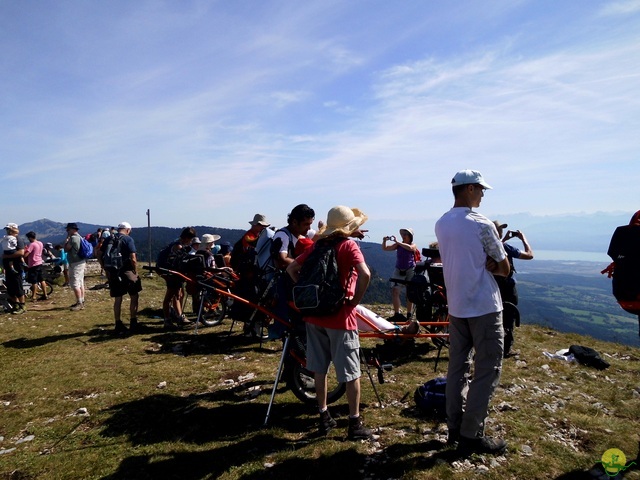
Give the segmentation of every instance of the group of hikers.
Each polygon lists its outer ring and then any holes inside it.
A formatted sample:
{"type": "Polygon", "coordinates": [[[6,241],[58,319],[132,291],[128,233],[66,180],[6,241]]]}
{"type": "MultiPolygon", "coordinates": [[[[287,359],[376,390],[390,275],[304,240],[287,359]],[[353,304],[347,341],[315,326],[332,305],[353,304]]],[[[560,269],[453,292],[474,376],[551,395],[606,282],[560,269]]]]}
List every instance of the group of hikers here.
{"type": "MultiPolygon", "coordinates": [[[[161,266],[172,256],[199,254],[207,268],[220,272],[235,272],[239,277],[234,286],[237,295],[255,303],[259,294],[257,276],[269,278],[274,292],[273,312],[282,319],[299,315],[306,326],[307,344],[307,368],[313,372],[318,406],[318,429],[324,436],[338,425],[327,408],[327,374],[332,363],[339,382],[345,383],[349,410],[347,437],[353,440],[371,438],[372,430],[366,426],[360,413],[360,348],[356,307],[362,300],[372,276],[356,239],[364,238],[367,215],[359,209],[340,205],[331,208],[316,230],[312,228],[316,213],[309,205],[299,204],[289,213],[286,227],[274,231],[264,215],[257,213],[249,223],[250,227],[234,245],[226,249],[224,262],[216,261],[214,245],[219,236],[206,233],[197,243],[197,232],[191,227],[184,228],[178,238],[165,247],[158,257],[157,265],[161,266]],[[332,268],[336,270],[335,281],[343,293],[328,311],[303,307],[309,278],[321,271],[325,274],[332,268]],[[295,292],[301,292],[299,309],[295,292]]],[[[518,303],[513,276],[513,258],[532,259],[533,253],[525,236],[519,231],[506,231],[507,224],[490,220],[476,211],[490,186],[477,170],[460,170],[452,178],[453,207],[441,216],[435,227],[438,257],[442,265],[449,313],[449,362],[446,385],[447,445],[453,446],[463,456],[479,453],[499,454],[506,450],[506,440],[484,434],[490,400],[499,382],[503,361],[513,340],[508,338],[513,326],[503,325],[503,302],[518,303]],[[512,238],[518,238],[523,244],[522,250],[505,243],[512,238]]],[[[120,318],[123,295],[131,295],[129,330],[137,329],[138,295],[142,288],[138,273],[135,243],[130,236],[131,225],[122,221],[115,231],[97,245],[97,257],[107,273],[111,295],[114,299],[115,332],[122,335],[128,331],[120,318]]],[[[615,262],[608,271],[614,275],[614,293],[624,309],[640,314],[639,263],[640,211],[634,215],[629,226],[616,230],[609,252],[615,262]],[[635,288],[621,287],[624,276],[635,276],[635,288]]],[[[398,239],[392,236],[383,237],[382,249],[396,252],[397,260],[392,279],[409,280],[418,257],[412,228],[402,228],[398,239]]],[[[69,223],[63,248],[69,259],[69,281],[77,297],[72,310],[84,309],[84,263],[78,256],[81,240],[76,223],[69,223]]],[[[172,330],[191,323],[182,312],[183,277],[165,272],[166,291],[163,303],[164,329],[172,330]]],[[[410,321],[408,334],[421,327],[412,317],[413,306],[408,302],[406,317],[400,313],[399,283],[393,287],[394,321],[410,321]]],[[[11,253],[2,254],[7,280],[23,246],[18,242],[11,253]]],[[[250,312],[235,304],[234,318],[244,319],[250,312]]],[[[12,289],[17,311],[24,307],[12,289]]],[[[269,332],[275,339],[281,332],[269,332]]],[[[323,286],[314,285],[319,293],[323,286]]],[[[317,298],[319,304],[327,299],[317,298]]]]}

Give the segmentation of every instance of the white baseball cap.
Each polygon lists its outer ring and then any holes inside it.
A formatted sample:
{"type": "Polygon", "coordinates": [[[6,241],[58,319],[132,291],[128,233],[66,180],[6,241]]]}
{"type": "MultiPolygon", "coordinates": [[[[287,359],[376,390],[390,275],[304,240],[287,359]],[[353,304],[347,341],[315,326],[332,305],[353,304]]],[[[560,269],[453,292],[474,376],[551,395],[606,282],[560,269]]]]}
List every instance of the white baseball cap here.
{"type": "Polygon", "coordinates": [[[132,228],[130,224],[127,222],[123,222],[119,223],[117,228],[120,229],[130,229],[132,228]]]}
{"type": "Polygon", "coordinates": [[[462,170],[456,173],[453,178],[451,182],[452,186],[464,185],[469,184],[478,184],[487,189],[493,189],[490,185],[485,182],[480,172],[474,170],[470,170],[462,170]]]}

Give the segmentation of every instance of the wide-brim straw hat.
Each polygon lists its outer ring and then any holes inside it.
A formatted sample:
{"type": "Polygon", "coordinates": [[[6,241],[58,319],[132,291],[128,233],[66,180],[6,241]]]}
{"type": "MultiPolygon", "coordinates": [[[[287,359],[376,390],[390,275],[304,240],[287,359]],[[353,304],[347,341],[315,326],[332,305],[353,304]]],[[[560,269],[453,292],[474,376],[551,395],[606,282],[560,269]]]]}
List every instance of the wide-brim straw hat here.
{"type": "Polygon", "coordinates": [[[270,225],[267,220],[265,215],[261,214],[255,214],[253,220],[249,222],[252,226],[258,225],[258,224],[265,227],[269,227],[270,225]]]}
{"type": "Polygon", "coordinates": [[[221,236],[216,234],[204,234],[202,237],[202,243],[205,244],[213,243],[221,238],[221,236]]]}
{"type": "Polygon", "coordinates": [[[314,239],[324,238],[334,234],[340,234],[348,236],[354,232],[367,221],[368,216],[357,208],[352,208],[344,206],[337,206],[330,209],[327,216],[327,221],[319,230],[315,235],[314,239]]]}

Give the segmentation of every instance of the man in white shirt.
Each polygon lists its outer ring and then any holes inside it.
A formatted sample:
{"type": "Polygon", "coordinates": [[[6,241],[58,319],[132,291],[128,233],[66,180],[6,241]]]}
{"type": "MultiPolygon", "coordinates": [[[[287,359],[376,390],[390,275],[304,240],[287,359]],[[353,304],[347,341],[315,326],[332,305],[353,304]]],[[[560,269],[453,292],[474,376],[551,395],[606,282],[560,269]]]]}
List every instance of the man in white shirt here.
{"type": "Polygon", "coordinates": [[[450,358],[448,370],[446,394],[447,402],[448,444],[458,444],[458,450],[464,457],[474,453],[502,453],[506,448],[506,443],[503,439],[484,436],[484,428],[490,399],[499,382],[501,372],[504,346],[502,316],[502,302],[498,286],[492,275],[507,276],[510,270],[508,258],[493,222],[471,209],[479,207],[485,190],[491,188],[484,180],[479,171],[463,170],[456,173],[452,181],[454,206],[437,221],[435,229],[441,256],[450,317],[450,358]],[[471,365],[469,357],[473,348],[473,380],[467,381],[471,365]]]}

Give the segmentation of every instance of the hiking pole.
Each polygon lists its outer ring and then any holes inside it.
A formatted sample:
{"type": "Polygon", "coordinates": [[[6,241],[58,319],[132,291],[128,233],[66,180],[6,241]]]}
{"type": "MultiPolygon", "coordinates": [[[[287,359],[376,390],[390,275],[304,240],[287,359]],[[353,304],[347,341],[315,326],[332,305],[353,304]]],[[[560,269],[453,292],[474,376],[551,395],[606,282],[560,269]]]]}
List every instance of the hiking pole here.
{"type": "Polygon", "coordinates": [[[362,348],[360,348],[360,352],[361,360],[363,356],[364,357],[364,361],[369,379],[380,406],[381,409],[385,409],[381,399],[379,395],[376,387],[374,383],[373,378],[371,374],[370,367],[366,357],[363,352],[362,348]]]}
{"type": "Polygon", "coordinates": [[[284,364],[285,356],[287,355],[289,342],[290,342],[290,334],[287,334],[283,345],[283,348],[276,377],[274,383],[265,419],[263,426],[267,427],[270,415],[270,414],[279,382],[284,364]]]}

